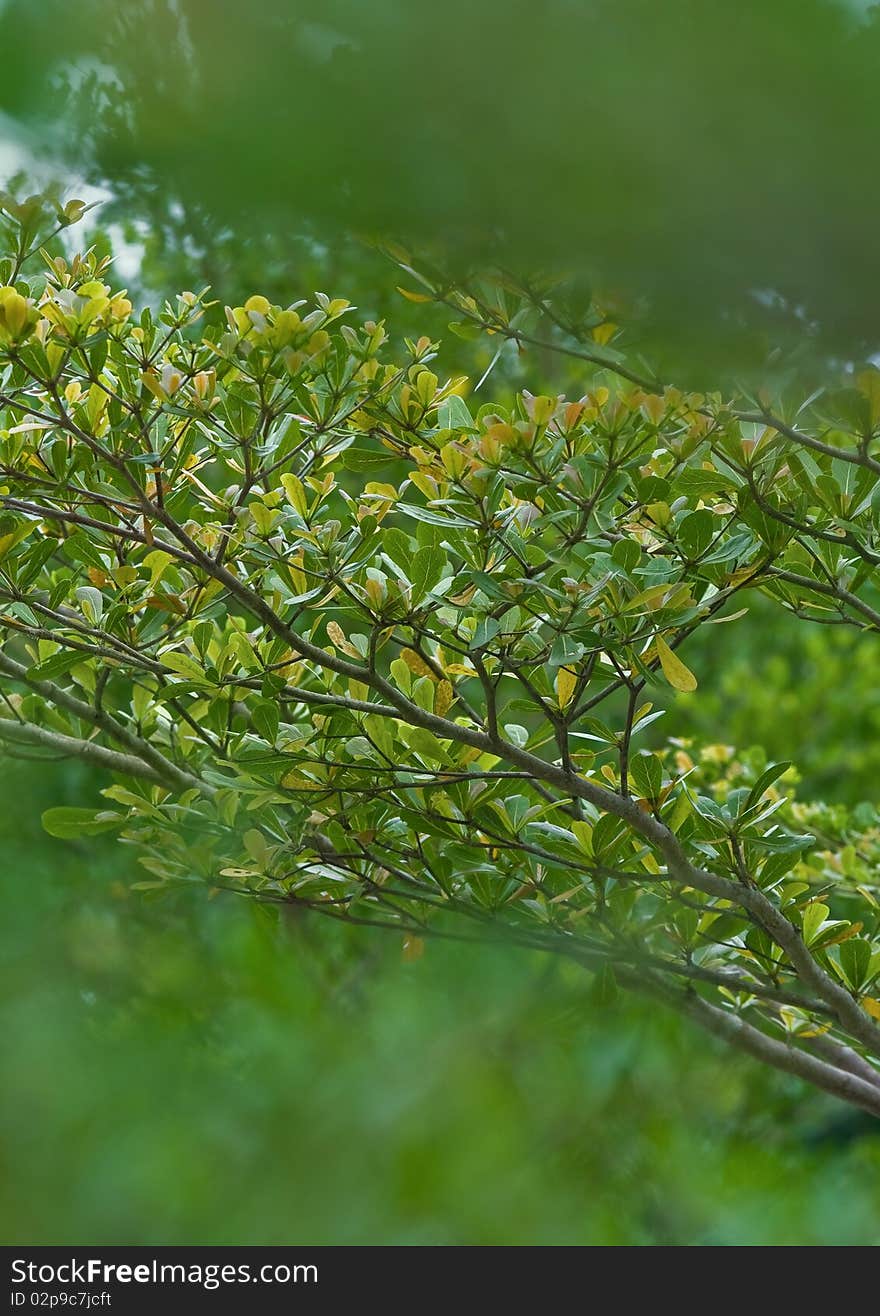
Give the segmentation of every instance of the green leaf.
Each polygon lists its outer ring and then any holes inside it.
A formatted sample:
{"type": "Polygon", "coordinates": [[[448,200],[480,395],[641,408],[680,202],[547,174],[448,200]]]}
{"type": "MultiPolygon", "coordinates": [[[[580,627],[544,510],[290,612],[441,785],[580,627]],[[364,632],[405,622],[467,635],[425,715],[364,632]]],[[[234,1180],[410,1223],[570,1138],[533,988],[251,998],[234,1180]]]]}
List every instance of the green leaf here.
{"type": "Polygon", "coordinates": [[[583,851],[586,856],[591,858],[593,853],[593,825],[582,820],[578,820],[571,823],[571,830],[576,838],[579,848],[583,851]]]}
{"type": "Polygon", "coordinates": [[[121,824],[124,819],[117,813],[111,813],[107,811],[63,806],[52,808],[42,813],[42,826],[48,834],[61,839],[71,839],[81,836],[89,836],[113,829],[121,824]]]}
{"type": "Polygon", "coordinates": [[[436,547],[423,547],[418,550],[411,563],[410,572],[413,589],[413,597],[415,602],[420,602],[433,585],[441,579],[446,561],[446,555],[443,549],[436,547]]]}
{"type": "Polygon", "coordinates": [[[434,681],[428,676],[419,676],[413,683],[411,696],[414,702],[426,712],[433,712],[434,706],[434,681]]]}
{"type": "Polygon", "coordinates": [[[838,951],[840,963],[848,985],[856,992],[867,982],[873,953],[872,943],[865,938],[853,937],[839,944],[838,951]]]}
{"type": "Polygon", "coordinates": [[[453,527],[473,529],[473,522],[458,516],[450,510],[436,510],[415,504],[400,502],[396,510],[416,520],[447,529],[453,527]]]}
{"type": "Polygon", "coordinates": [[[583,658],[585,651],[585,646],[568,635],[562,634],[557,636],[553,644],[549,659],[549,665],[556,667],[577,663],[583,658]]]}
{"type": "Polygon", "coordinates": [[[464,400],[454,393],[442,402],[438,409],[438,421],[441,429],[476,429],[473,418],[464,400]]]}
{"type": "Polygon", "coordinates": [[[504,725],[504,732],[507,739],[513,744],[519,748],[525,748],[529,740],[529,732],[526,728],[518,724],[510,723],[504,725]]]}
{"type": "Polygon", "coordinates": [[[806,849],[815,843],[815,837],[811,834],[792,834],[781,832],[772,832],[763,836],[749,837],[749,843],[779,854],[786,854],[806,849]]]}
{"type": "Polygon", "coordinates": [[[818,901],[810,903],[803,912],[802,929],[804,941],[808,947],[814,942],[820,933],[823,925],[829,916],[830,911],[828,906],[818,901]]]}
{"type": "Polygon", "coordinates": [[[353,447],[345,449],[341,457],[342,464],[349,470],[355,472],[372,470],[379,467],[386,467],[394,463],[398,460],[394,453],[386,449],[379,448],[373,449],[353,447]]]}
{"type": "Polygon", "coordinates": [[[638,564],[641,559],[641,548],[634,539],[618,539],[611,552],[611,557],[615,564],[619,566],[627,573],[633,570],[638,564]]]}
{"type": "Polygon", "coordinates": [[[0,533],[0,560],[6,557],[10,550],[29,536],[35,528],[35,523],[31,521],[24,521],[7,533],[0,533]]]}
{"type": "Polygon", "coordinates": [[[709,546],[712,541],[716,526],[716,518],[708,510],[700,509],[684,517],[677,529],[677,536],[687,556],[692,560],[698,558],[709,546]]]}
{"type": "Polygon", "coordinates": [[[660,759],[655,754],[638,754],[631,759],[629,765],[629,777],[642,798],[653,801],[658,799],[662,790],[662,767],[660,759]]]}
{"type": "Polygon", "coordinates": [[[676,798],[671,810],[664,820],[669,829],[674,833],[678,832],[693,810],[692,802],[686,790],[682,788],[676,798]]]}
{"type": "Polygon", "coordinates": [[[792,766],[790,760],[770,765],[757,779],[749,794],[746,807],[751,807],[757,803],[768,788],[792,766]]]}
{"type": "Polygon", "coordinates": [[[500,631],[500,623],[496,618],[486,617],[479,622],[469,646],[471,652],[480,649],[488,645],[500,631]]]}
{"type": "Polygon", "coordinates": [[[200,684],[207,684],[206,674],[195,659],[188,654],[178,651],[169,651],[162,655],[162,663],[174,672],[182,676],[187,677],[200,684]]]}
{"type": "Polygon", "coordinates": [[[610,814],[603,814],[593,827],[592,842],[593,854],[598,862],[607,862],[611,861],[623,833],[624,828],[620,820],[610,814]]]}
{"type": "Polygon", "coordinates": [[[75,665],[83,660],[83,653],[77,650],[63,649],[58,653],[31,668],[28,673],[29,679],[51,681],[57,677],[66,673],[75,665]]]}
{"type": "Polygon", "coordinates": [[[92,586],[81,586],[76,588],[75,595],[82,606],[83,612],[89,621],[96,623],[101,620],[103,613],[104,599],[100,591],[92,586]]]}
{"type": "Polygon", "coordinates": [[[275,743],[278,733],[280,718],[278,705],[275,701],[266,699],[258,702],[252,708],[252,718],[254,726],[260,736],[271,744],[275,743]]]}
{"type": "Polygon", "coordinates": [[[481,335],[483,331],[480,325],[470,321],[453,321],[448,324],[448,329],[458,337],[468,341],[472,341],[478,339],[481,335]]]}

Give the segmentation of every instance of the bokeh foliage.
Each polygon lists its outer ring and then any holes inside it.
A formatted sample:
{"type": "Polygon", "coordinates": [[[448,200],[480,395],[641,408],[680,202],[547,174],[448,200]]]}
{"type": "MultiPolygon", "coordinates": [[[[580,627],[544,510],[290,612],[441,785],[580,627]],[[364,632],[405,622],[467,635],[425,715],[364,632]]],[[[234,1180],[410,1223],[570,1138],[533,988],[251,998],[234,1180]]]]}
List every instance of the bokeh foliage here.
{"type": "Polygon", "coordinates": [[[840,1118],[830,1098],[804,1100],[801,1084],[704,1045],[675,1018],[624,1000],[597,1009],[581,977],[551,972],[543,959],[518,952],[435,945],[410,964],[383,933],[359,931],[353,940],[321,922],[268,923],[235,898],[156,906],[128,894],[133,859],[111,840],[62,843],[41,832],[39,813],[61,801],[76,805],[96,784],[79,766],[6,760],[0,796],[3,1056],[0,1113],[0,1230],[7,1243],[351,1243],[870,1244],[877,1238],[879,1146],[870,1117],[840,1118]]]}
{"type": "Polygon", "coordinates": [[[551,266],[646,309],[653,342],[693,369],[731,363],[754,368],[782,344],[860,355],[878,346],[875,301],[862,294],[879,276],[872,218],[879,206],[872,160],[878,122],[876,9],[851,0],[681,0],[552,0],[538,8],[521,0],[398,4],[391,0],[256,0],[245,7],[230,0],[82,0],[9,0],[0,20],[4,48],[13,53],[3,81],[2,108],[117,185],[146,186],[206,209],[209,229],[228,223],[259,244],[264,232],[298,234],[313,220],[325,242],[354,229],[445,241],[458,262],[501,255],[518,269],[551,266]]]}

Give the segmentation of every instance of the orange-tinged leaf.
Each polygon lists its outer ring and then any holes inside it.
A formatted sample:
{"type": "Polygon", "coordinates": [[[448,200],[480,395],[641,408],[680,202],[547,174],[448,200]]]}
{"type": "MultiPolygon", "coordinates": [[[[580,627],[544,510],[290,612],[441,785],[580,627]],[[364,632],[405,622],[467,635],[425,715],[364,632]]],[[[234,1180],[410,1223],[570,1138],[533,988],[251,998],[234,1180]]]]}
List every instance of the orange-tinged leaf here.
{"type": "Polygon", "coordinates": [[[860,921],[844,927],[843,930],[828,938],[822,940],[821,949],[824,950],[833,945],[838,944],[857,936],[862,931],[863,925],[860,921]]]}
{"type": "Polygon", "coordinates": [[[147,597],[146,602],[150,607],[180,615],[186,615],[186,608],[177,596],[166,594],[153,593],[147,597]]]}
{"type": "Polygon", "coordinates": [[[869,997],[862,997],[861,1004],[866,1012],[874,1018],[880,1021],[880,1000],[869,997]]]}
{"type": "Polygon", "coordinates": [[[642,397],[641,404],[643,411],[654,424],[658,424],[665,414],[666,408],[666,400],[662,397],[656,394],[647,394],[642,397]]]}

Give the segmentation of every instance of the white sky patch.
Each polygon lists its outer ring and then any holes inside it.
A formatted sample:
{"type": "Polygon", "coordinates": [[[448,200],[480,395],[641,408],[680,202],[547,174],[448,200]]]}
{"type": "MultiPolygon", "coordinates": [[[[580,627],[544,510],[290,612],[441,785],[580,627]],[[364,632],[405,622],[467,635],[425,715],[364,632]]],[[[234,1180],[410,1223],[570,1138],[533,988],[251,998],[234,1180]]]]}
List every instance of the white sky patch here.
{"type": "MultiPolygon", "coordinates": [[[[69,169],[59,160],[30,142],[26,134],[0,114],[0,187],[7,186],[10,179],[18,173],[26,175],[28,191],[35,191],[54,182],[62,182],[62,200],[80,199],[92,206],[112,199],[110,190],[87,183],[78,175],[71,178],[69,169]]],[[[140,242],[127,240],[121,225],[113,224],[107,230],[112,243],[114,259],[113,268],[121,282],[136,283],[144,247],[140,242]]],[[[75,228],[63,236],[69,252],[78,248],[82,241],[82,229],[75,228]]],[[[96,210],[93,217],[99,220],[100,211],[96,210]]]]}
{"type": "Polygon", "coordinates": [[[112,267],[123,283],[133,283],[137,280],[141,265],[143,253],[142,243],[126,240],[122,226],[116,224],[107,226],[107,231],[111,240],[114,258],[112,267]]]}

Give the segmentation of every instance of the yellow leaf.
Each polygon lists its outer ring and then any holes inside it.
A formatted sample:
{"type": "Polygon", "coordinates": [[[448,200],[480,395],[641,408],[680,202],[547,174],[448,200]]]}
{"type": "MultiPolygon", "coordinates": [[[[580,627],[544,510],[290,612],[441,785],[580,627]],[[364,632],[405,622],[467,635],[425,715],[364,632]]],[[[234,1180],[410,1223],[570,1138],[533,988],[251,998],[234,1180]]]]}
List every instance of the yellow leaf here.
{"type": "Polygon", "coordinates": [[[429,295],[409,290],[401,286],[397,286],[397,291],[409,301],[415,303],[428,303],[434,299],[429,295]]]}
{"type": "Polygon", "coordinates": [[[832,945],[839,944],[856,936],[862,931],[863,925],[860,921],[847,926],[840,932],[828,939],[823,941],[821,949],[823,950],[832,945]]]}
{"type": "Polygon", "coordinates": [[[412,935],[408,935],[404,937],[402,948],[402,959],[406,962],[412,962],[420,958],[424,954],[425,944],[423,939],[417,936],[412,935]]]}
{"type": "Polygon", "coordinates": [[[650,519],[657,525],[662,528],[669,524],[672,514],[670,507],[667,503],[661,501],[649,504],[645,509],[650,519]]]}
{"type": "Polygon", "coordinates": [[[321,783],[309,780],[294,770],[287,774],[282,779],[281,784],[289,789],[313,791],[320,791],[326,789],[321,783]]]}
{"type": "Polygon", "coordinates": [[[294,588],[299,595],[307,592],[308,588],[306,577],[302,569],[303,561],[303,555],[300,550],[287,564],[288,573],[294,588]]]}
{"type": "Polygon", "coordinates": [[[567,667],[559,667],[556,679],[556,689],[559,708],[565,708],[570,702],[575,692],[577,681],[576,675],[567,667]]]}
{"type": "Polygon", "coordinates": [[[635,611],[650,612],[668,604],[671,600],[670,591],[671,586],[666,584],[652,586],[636,595],[624,605],[624,611],[635,611]]]}
{"type": "Polygon", "coordinates": [[[452,684],[447,680],[443,679],[436,687],[434,699],[434,711],[437,716],[441,717],[445,716],[452,704],[454,697],[454,692],[452,684]]]}
{"type": "Polygon", "coordinates": [[[612,339],[617,331],[618,326],[611,322],[606,322],[595,327],[592,331],[592,336],[595,342],[604,346],[612,339]]]}
{"type": "Polygon", "coordinates": [[[378,482],[367,482],[364,488],[364,494],[370,495],[387,499],[392,502],[397,500],[398,496],[398,491],[396,487],[388,483],[378,482]]]}
{"type": "Polygon", "coordinates": [[[436,481],[431,477],[420,471],[409,471],[409,478],[412,484],[427,498],[431,500],[437,497],[439,487],[436,481]]]}
{"type": "Polygon", "coordinates": [[[291,473],[286,473],[281,476],[281,482],[290,505],[303,517],[308,513],[308,501],[305,489],[300,480],[291,473]]]}
{"type": "Polygon", "coordinates": [[[739,587],[746,581],[757,575],[759,569],[754,566],[746,566],[735,570],[728,575],[725,583],[729,586],[739,587]]]}
{"type": "Polygon", "coordinates": [[[336,648],[343,649],[346,645],[347,641],[344,633],[338,623],[334,621],[329,621],[326,627],[328,637],[336,648]]]}
{"type": "Polygon", "coordinates": [[[669,647],[659,634],[655,638],[655,643],[663,674],[670,685],[675,689],[682,692],[693,692],[697,687],[697,681],[694,675],[669,647]]]}
{"type": "Polygon", "coordinates": [[[874,998],[868,997],[862,997],[861,1004],[866,1012],[874,1018],[880,1020],[880,1001],[874,998]]]}
{"type": "Polygon", "coordinates": [[[436,679],[433,672],[430,667],[420,655],[410,648],[402,648],[400,655],[407,666],[414,674],[422,676],[427,676],[432,679],[436,679]]]}
{"type": "Polygon", "coordinates": [[[0,559],[4,558],[8,552],[30,534],[33,528],[33,522],[24,522],[14,530],[4,535],[0,536],[0,559]]]}
{"type": "Polygon", "coordinates": [[[705,619],[706,624],[721,624],[737,620],[748,613],[749,608],[743,608],[734,613],[719,617],[709,617],[705,619]]]}
{"type": "Polygon", "coordinates": [[[350,657],[360,661],[361,655],[354,645],[348,641],[341,627],[334,620],[327,623],[326,629],[328,637],[335,648],[343,652],[350,657]]]}
{"type": "Polygon", "coordinates": [[[444,445],[440,451],[440,458],[447,473],[451,479],[457,479],[461,477],[469,463],[468,454],[456,442],[451,442],[444,445]]]}
{"type": "Polygon", "coordinates": [[[497,441],[499,445],[507,445],[517,442],[521,437],[520,433],[511,425],[505,422],[498,422],[489,425],[485,432],[485,437],[497,441]]]}
{"type": "Polygon", "coordinates": [[[654,424],[658,424],[665,414],[666,408],[666,400],[661,396],[654,394],[646,394],[641,400],[641,405],[644,412],[647,416],[654,424]]]}
{"type": "Polygon", "coordinates": [[[546,426],[552,418],[557,405],[557,398],[545,395],[539,395],[532,400],[531,409],[532,418],[537,426],[546,426]]]}

